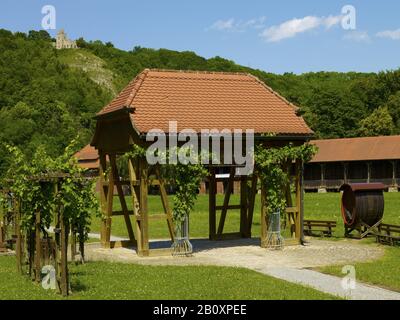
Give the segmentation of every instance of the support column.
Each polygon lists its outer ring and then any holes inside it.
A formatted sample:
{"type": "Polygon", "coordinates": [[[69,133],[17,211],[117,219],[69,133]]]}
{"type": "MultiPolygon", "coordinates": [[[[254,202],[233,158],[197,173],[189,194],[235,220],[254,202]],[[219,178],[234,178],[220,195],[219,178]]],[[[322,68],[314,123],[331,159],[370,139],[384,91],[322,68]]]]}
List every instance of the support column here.
{"type": "Polygon", "coordinates": [[[372,163],[371,162],[367,162],[367,183],[370,183],[371,181],[371,167],[372,163]]]}
{"type": "Polygon", "coordinates": [[[398,192],[397,175],[397,163],[394,159],[394,161],[391,161],[392,167],[392,185],[389,189],[390,192],[398,192]]]}
{"type": "Polygon", "coordinates": [[[247,234],[248,226],[247,228],[248,223],[247,219],[248,205],[248,195],[247,197],[248,191],[247,180],[247,176],[242,176],[240,183],[240,204],[241,208],[240,215],[240,227],[241,237],[245,238],[246,236],[247,238],[247,234]]]}
{"type": "Polygon", "coordinates": [[[320,187],[318,189],[318,193],[325,193],[327,192],[325,178],[325,173],[326,165],[324,164],[320,164],[321,176],[321,180],[320,187]]]}
{"type": "Polygon", "coordinates": [[[261,225],[260,237],[261,241],[261,247],[265,248],[267,245],[267,232],[268,228],[267,217],[267,204],[268,206],[266,199],[266,191],[264,186],[262,183],[261,190],[261,219],[260,223],[261,225]]]}
{"type": "Polygon", "coordinates": [[[346,162],[343,163],[344,175],[344,183],[348,183],[349,182],[348,173],[348,163],[346,162]]]}
{"type": "Polygon", "coordinates": [[[215,168],[210,166],[209,171],[209,239],[213,241],[216,237],[216,187],[215,172],[215,168]]]}
{"type": "Polygon", "coordinates": [[[113,201],[114,182],[113,178],[112,171],[108,172],[107,176],[107,167],[106,154],[100,151],[99,150],[100,166],[100,195],[102,216],[101,235],[101,242],[103,247],[108,248],[110,247],[111,229],[111,221],[113,201]]]}
{"type": "Polygon", "coordinates": [[[148,165],[145,159],[140,159],[139,164],[140,193],[140,199],[139,203],[140,209],[140,218],[141,236],[142,238],[140,242],[142,247],[137,249],[140,256],[149,256],[149,238],[148,219],[149,221],[148,212],[148,165]]]}
{"type": "Polygon", "coordinates": [[[304,164],[301,160],[297,160],[296,163],[296,205],[298,212],[296,216],[295,233],[296,239],[301,243],[305,242],[304,241],[303,227],[304,221],[304,197],[303,174],[303,168],[304,164]]]}

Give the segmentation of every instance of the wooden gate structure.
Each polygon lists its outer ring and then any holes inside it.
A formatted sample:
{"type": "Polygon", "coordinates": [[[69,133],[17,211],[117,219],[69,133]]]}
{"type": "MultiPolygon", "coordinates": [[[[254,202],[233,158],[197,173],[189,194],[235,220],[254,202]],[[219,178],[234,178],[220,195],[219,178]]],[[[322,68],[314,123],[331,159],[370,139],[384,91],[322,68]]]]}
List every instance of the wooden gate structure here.
{"type": "MultiPolygon", "coordinates": [[[[189,128],[191,133],[199,138],[212,140],[213,134],[204,134],[204,130],[216,130],[220,133],[224,130],[252,130],[255,141],[269,147],[278,147],[290,144],[301,145],[309,141],[313,134],[301,117],[297,115],[297,108],[252,75],[240,73],[203,72],[189,71],[153,70],[146,69],[130,82],[123,91],[97,114],[96,131],[91,143],[99,152],[100,162],[100,182],[101,204],[103,214],[101,236],[102,246],[109,248],[120,246],[137,246],[138,255],[145,256],[171,254],[170,249],[149,249],[149,220],[160,219],[165,220],[171,239],[175,239],[171,209],[168,203],[166,185],[159,166],[149,166],[145,159],[128,159],[129,180],[124,180],[118,171],[117,158],[130,151],[135,143],[145,148],[152,143],[145,139],[156,130],[164,133],[168,145],[172,145],[171,139],[177,139],[179,126],[180,130],[189,128]],[[123,216],[125,221],[129,237],[129,241],[111,241],[112,216],[123,216]],[[158,185],[164,212],[160,214],[150,214],[148,207],[148,189],[150,185],[158,185]],[[133,210],[129,210],[123,188],[124,185],[130,185],[132,206],[133,210]],[[117,212],[113,208],[115,188],[122,210],[117,212]]],[[[254,212],[258,178],[255,173],[249,176],[239,176],[235,174],[238,166],[233,164],[208,165],[210,174],[208,178],[209,190],[209,240],[219,240],[239,237],[250,238],[254,212]],[[219,167],[230,167],[229,179],[222,205],[217,205],[216,196],[217,171],[219,167]],[[224,233],[224,226],[229,210],[240,210],[240,225],[237,233],[224,233]],[[234,181],[240,181],[240,204],[230,204],[230,197],[234,181]],[[220,212],[220,220],[217,226],[217,212],[220,212]]],[[[293,238],[285,244],[299,244],[302,238],[303,197],[302,179],[304,166],[300,161],[287,168],[292,171],[296,189],[296,196],[293,202],[290,190],[287,191],[287,220],[290,224],[293,238]]],[[[261,245],[266,246],[267,221],[266,217],[267,207],[265,190],[261,190],[261,245]]],[[[185,138],[179,140],[178,145],[185,143],[188,137],[186,132],[185,138]]],[[[224,154],[224,145],[220,149],[224,154]]]]}

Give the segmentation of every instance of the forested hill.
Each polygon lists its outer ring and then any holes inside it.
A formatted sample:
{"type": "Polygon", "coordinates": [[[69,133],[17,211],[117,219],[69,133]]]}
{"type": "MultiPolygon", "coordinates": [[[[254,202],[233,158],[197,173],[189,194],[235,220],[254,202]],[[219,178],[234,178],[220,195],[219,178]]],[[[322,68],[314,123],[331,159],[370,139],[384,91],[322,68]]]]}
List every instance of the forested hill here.
{"type": "Polygon", "coordinates": [[[158,50],[136,47],[129,51],[118,50],[112,43],[103,43],[99,41],[87,42],[83,39],[78,40],[79,49],[55,50],[52,45],[53,40],[46,31],[31,31],[27,34],[0,30],[0,175],[7,162],[3,147],[4,142],[18,145],[29,154],[40,144],[45,145],[49,153],[56,155],[79,133],[81,146],[89,141],[94,127],[93,115],[99,110],[138,73],[146,68],[181,69],[220,71],[249,72],[263,80],[271,87],[292,102],[299,106],[309,126],[316,132],[318,137],[325,138],[400,134],[400,70],[383,72],[378,74],[321,72],[298,75],[291,74],[277,75],[241,66],[231,61],[218,57],[206,59],[191,52],[178,52],[165,49],[158,50]]]}

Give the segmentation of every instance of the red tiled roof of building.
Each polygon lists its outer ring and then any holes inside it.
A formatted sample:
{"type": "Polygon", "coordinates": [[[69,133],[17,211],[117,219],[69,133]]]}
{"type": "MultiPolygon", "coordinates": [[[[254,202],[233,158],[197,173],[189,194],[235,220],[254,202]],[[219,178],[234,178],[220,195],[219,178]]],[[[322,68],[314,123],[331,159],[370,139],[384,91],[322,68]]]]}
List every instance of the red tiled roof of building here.
{"type": "Polygon", "coordinates": [[[161,129],[168,133],[168,121],[178,121],[178,130],[189,128],[198,132],[202,129],[243,129],[254,129],[256,133],[272,133],[283,135],[301,135],[308,136],[313,134],[312,130],[308,127],[302,117],[296,115],[297,108],[275,92],[254,76],[242,73],[203,72],[187,71],[154,70],[146,69],[130,82],[127,87],[97,115],[102,115],[125,108],[134,108],[131,118],[135,128],[141,133],[146,133],[152,129],[161,129]]]}
{"type": "Polygon", "coordinates": [[[74,154],[74,155],[78,160],[79,165],[83,168],[88,169],[98,169],[99,167],[99,155],[97,150],[93,147],[89,145],[87,145],[79,151],[74,154]]]}
{"type": "Polygon", "coordinates": [[[358,161],[389,160],[395,160],[400,159],[400,136],[382,136],[380,137],[372,137],[354,138],[340,139],[318,140],[312,141],[310,142],[318,146],[319,150],[311,162],[317,163],[326,162],[358,161]]]}

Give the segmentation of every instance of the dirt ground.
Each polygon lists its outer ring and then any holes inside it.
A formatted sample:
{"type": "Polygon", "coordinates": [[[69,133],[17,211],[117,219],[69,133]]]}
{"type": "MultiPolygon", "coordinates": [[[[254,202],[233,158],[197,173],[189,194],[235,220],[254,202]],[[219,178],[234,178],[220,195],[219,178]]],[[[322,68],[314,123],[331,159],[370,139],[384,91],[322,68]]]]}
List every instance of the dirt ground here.
{"type": "MultiPolygon", "coordinates": [[[[310,239],[308,245],[304,246],[289,246],[280,251],[273,251],[259,247],[259,239],[247,239],[224,241],[211,241],[203,239],[192,240],[194,251],[193,256],[189,257],[174,257],[170,256],[158,257],[148,257],[144,258],[138,257],[134,249],[124,248],[104,249],[97,243],[87,244],[86,255],[87,260],[96,260],[142,264],[147,265],[209,265],[243,267],[255,270],[259,270],[268,267],[275,267],[282,266],[294,268],[310,268],[330,265],[352,263],[378,259],[383,256],[384,250],[378,246],[364,245],[354,240],[328,241],[324,240],[310,239]]],[[[167,247],[170,242],[153,242],[150,247],[167,247]]]]}

